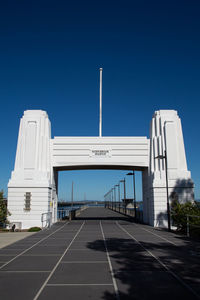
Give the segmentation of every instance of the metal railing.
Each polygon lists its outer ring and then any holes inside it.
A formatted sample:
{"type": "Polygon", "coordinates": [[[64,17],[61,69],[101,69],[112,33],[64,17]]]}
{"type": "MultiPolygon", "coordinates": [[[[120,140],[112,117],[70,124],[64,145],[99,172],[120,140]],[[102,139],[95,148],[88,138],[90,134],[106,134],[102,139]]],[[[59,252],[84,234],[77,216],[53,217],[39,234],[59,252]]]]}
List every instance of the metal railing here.
{"type": "Polygon", "coordinates": [[[61,220],[66,218],[69,217],[69,213],[70,209],[59,209],[58,211],[57,209],[58,220],[61,220]]]}
{"type": "Polygon", "coordinates": [[[66,209],[57,210],[58,218],[60,220],[64,220],[62,219],[69,218],[70,220],[72,213],[70,212],[75,212],[74,217],[79,215],[81,212],[82,211],[87,208],[89,207],[86,205],[82,205],[84,206],[74,207],[73,209],[73,207],[66,209]]]}
{"type": "Polygon", "coordinates": [[[42,213],[41,217],[42,229],[47,228],[49,228],[52,224],[52,212],[45,212],[47,213],[42,213]]]}
{"type": "Polygon", "coordinates": [[[191,232],[190,228],[199,228],[199,237],[200,235],[200,216],[194,215],[187,215],[189,214],[186,215],[187,221],[187,236],[190,237],[190,232],[191,232]],[[191,224],[193,223],[189,221],[193,218],[195,218],[199,219],[199,223],[198,225],[194,224],[191,224]]]}
{"type": "Polygon", "coordinates": [[[200,216],[198,215],[190,215],[192,214],[180,215],[179,217],[179,214],[172,213],[171,216],[172,223],[172,227],[174,227],[174,229],[178,229],[179,228],[183,231],[184,231],[188,238],[189,237],[192,235],[194,235],[194,231],[196,231],[196,233],[200,238],[200,216]],[[176,218],[177,215],[177,220],[176,218]],[[196,220],[198,221],[193,221],[196,220]],[[179,219],[180,217],[180,221],[179,219]],[[198,230],[195,230],[196,229],[198,230]]]}
{"type": "MultiPolygon", "coordinates": [[[[135,208],[129,208],[124,205],[120,202],[114,202],[114,205],[112,202],[108,201],[106,202],[105,203],[105,208],[108,208],[115,211],[130,217],[135,218],[135,208]]],[[[142,222],[143,222],[143,212],[141,210],[137,209],[137,220],[135,221],[142,222]]]]}

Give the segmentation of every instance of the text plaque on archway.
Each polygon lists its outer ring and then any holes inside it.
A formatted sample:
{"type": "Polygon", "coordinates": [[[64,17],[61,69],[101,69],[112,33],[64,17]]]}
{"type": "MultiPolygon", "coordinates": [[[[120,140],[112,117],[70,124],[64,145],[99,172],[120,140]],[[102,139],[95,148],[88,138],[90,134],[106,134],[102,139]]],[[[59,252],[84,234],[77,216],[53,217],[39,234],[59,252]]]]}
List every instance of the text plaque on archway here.
{"type": "Polygon", "coordinates": [[[111,151],[109,150],[101,150],[97,149],[99,150],[91,150],[91,156],[94,157],[110,157],[111,155],[111,151]]]}

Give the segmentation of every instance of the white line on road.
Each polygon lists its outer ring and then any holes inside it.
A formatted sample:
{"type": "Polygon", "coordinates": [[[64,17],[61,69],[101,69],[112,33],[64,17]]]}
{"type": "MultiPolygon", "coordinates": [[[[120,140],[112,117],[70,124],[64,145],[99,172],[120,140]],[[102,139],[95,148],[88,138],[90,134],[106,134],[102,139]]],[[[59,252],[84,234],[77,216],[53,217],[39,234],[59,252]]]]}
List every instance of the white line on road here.
{"type": "Polygon", "coordinates": [[[74,237],[73,238],[68,247],[67,247],[62,255],[56,264],[47,278],[37,293],[33,300],[37,300],[43,290],[47,284],[49,280],[50,279],[57,268],[62,259],[67,252],[70,247],[75,239],[77,237],[85,223],[84,221],[74,237]]]}
{"type": "Polygon", "coordinates": [[[166,242],[170,243],[175,246],[179,246],[178,245],[171,241],[166,238],[162,237],[159,235],[155,233],[150,231],[151,230],[148,230],[135,224],[136,227],[138,227],[143,230],[149,233],[158,237],[163,240],[168,241],[166,242]]]}
{"type": "Polygon", "coordinates": [[[52,271],[48,270],[50,271],[45,271],[39,270],[40,271],[33,270],[35,271],[20,270],[21,271],[13,270],[7,270],[3,271],[0,271],[1,274],[6,273],[49,273],[52,271]]]}
{"type": "Polygon", "coordinates": [[[90,264],[101,263],[108,263],[108,261],[62,261],[61,263],[69,264],[73,263],[82,264],[89,264],[92,263],[90,264]]]}
{"type": "Polygon", "coordinates": [[[99,284],[95,283],[97,284],[48,284],[45,286],[113,286],[113,284],[103,283],[99,284]]]}
{"type": "Polygon", "coordinates": [[[41,242],[46,239],[50,236],[54,234],[61,229],[67,224],[69,223],[70,222],[66,223],[61,227],[59,228],[55,231],[49,235],[40,240],[36,243],[30,247],[19,254],[10,260],[0,267],[0,269],[1,269],[8,264],[14,260],[28,251],[37,245],[41,242]]]}
{"type": "Polygon", "coordinates": [[[113,270],[112,265],[109,254],[106,241],[103,229],[101,222],[100,220],[100,226],[104,242],[105,250],[106,250],[107,258],[109,265],[110,270],[112,279],[115,292],[116,298],[118,300],[120,300],[119,291],[116,280],[114,276],[114,274],[113,270]]]}

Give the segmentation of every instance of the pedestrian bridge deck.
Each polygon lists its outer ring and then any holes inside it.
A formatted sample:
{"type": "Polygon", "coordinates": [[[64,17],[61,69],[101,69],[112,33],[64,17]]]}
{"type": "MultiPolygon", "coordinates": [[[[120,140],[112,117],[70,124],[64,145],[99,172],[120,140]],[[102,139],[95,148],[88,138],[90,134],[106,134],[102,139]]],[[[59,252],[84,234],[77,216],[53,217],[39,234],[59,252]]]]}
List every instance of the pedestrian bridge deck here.
{"type": "Polygon", "coordinates": [[[44,230],[8,246],[0,249],[0,298],[5,300],[16,299],[24,300],[69,299],[74,300],[79,299],[83,300],[88,299],[96,300],[101,299],[107,300],[124,299],[200,299],[200,264],[199,260],[200,246],[199,242],[192,242],[182,236],[172,233],[155,229],[149,226],[133,223],[128,219],[117,213],[103,208],[89,208],[81,213],[77,219],[71,222],[61,222],[54,225],[49,230],[44,230]]]}

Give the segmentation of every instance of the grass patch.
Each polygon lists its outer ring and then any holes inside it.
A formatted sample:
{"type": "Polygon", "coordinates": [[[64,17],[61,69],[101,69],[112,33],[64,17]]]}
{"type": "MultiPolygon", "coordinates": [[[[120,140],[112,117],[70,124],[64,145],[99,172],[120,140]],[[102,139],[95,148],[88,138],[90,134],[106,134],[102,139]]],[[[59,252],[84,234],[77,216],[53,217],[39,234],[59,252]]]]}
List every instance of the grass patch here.
{"type": "Polygon", "coordinates": [[[41,228],[39,227],[32,227],[28,229],[28,232],[36,232],[41,230],[41,228]]]}

